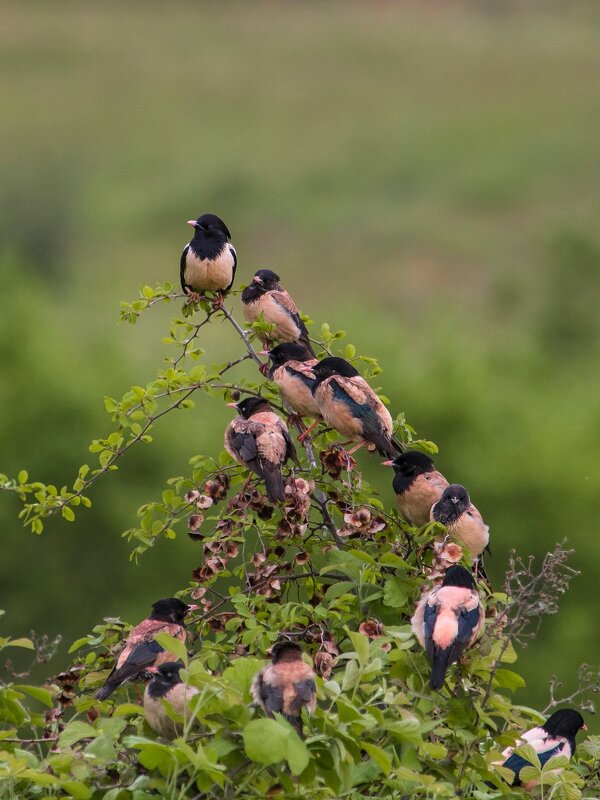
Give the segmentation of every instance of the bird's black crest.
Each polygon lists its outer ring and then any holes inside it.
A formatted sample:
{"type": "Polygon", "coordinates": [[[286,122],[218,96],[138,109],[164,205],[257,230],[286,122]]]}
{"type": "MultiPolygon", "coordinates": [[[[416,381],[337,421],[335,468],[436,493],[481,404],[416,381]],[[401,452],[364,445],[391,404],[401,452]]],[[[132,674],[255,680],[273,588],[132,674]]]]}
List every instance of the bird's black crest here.
{"type": "Polygon", "coordinates": [[[280,276],[273,271],[268,269],[260,269],[255,273],[255,277],[259,278],[263,283],[272,287],[280,282],[280,276]]]}
{"type": "Polygon", "coordinates": [[[275,664],[282,659],[296,653],[298,658],[301,658],[302,652],[302,648],[296,643],[288,641],[282,641],[274,645],[272,649],[272,663],[275,664]]]}
{"type": "Polygon", "coordinates": [[[248,419],[255,413],[262,410],[272,410],[267,400],[260,397],[248,397],[238,403],[236,407],[241,415],[246,419],[248,419]]]}
{"type": "Polygon", "coordinates": [[[157,670],[148,686],[148,692],[151,697],[156,698],[166,695],[172,687],[182,682],[180,676],[180,670],[185,667],[182,661],[175,662],[166,662],[158,667],[157,670]]]}
{"type": "Polygon", "coordinates": [[[291,360],[299,361],[303,362],[315,358],[305,345],[295,342],[281,344],[269,351],[269,357],[275,367],[280,366],[291,360]]]}
{"type": "Polygon", "coordinates": [[[259,298],[267,292],[280,287],[279,286],[280,277],[273,271],[266,269],[261,269],[256,272],[254,277],[247,287],[243,290],[241,298],[243,303],[251,303],[259,298]]]}
{"type": "Polygon", "coordinates": [[[561,736],[572,740],[585,723],[582,716],[578,711],[571,709],[562,709],[553,713],[542,727],[549,734],[554,737],[561,736]]]}
{"type": "Polygon", "coordinates": [[[448,568],[444,576],[443,586],[451,586],[465,588],[475,590],[475,582],[472,575],[467,569],[460,565],[454,565],[448,568]]]}
{"type": "Polygon", "coordinates": [[[219,232],[227,237],[227,239],[231,239],[231,235],[229,229],[221,218],[214,214],[206,213],[197,218],[196,223],[198,229],[205,233],[219,232]]]}
{"type": "Polygon", "coordinates": [[[339,375],[343,377],[355,377],[361,374],[348,362],[344,359],[339,357],[326,357],[313,368],[319,382],[334,375],[339,375]]]}
{"type": "Polygon", "coordinates": [[[152,604],[152,611],[150,618],[155,620],[178,623],[182,624],[185,617],[189,610],[189,606],[179,599],[172,597],[159,600],[152,604]]]}
{"type": "Polygon", "coordinates": [[[394,470],[407,477],[417,476],[434,470],[434,461],[427,455],[418,451],[409,450],[399,455],[394,459],[393,466],[394,470]]]}

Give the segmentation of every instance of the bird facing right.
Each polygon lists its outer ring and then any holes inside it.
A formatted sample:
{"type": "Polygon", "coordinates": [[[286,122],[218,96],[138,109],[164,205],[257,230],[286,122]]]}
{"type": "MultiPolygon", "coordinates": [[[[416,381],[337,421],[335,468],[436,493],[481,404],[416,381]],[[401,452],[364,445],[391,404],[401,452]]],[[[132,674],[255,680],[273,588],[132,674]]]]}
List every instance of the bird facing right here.
{"type": "Polygon", "coordinates": [[[396,495],[398,507],[403,517],[412,524],[419,527],[430,522],[431,507],[438,501],[449,484],[445,477],[435,469],[433,460],[427,455],[418,451],[410,450],[397,456],[394,460],[386,461],[384,465],[393,467],[395,473],[393,481],[393,488],[396,495]]]}
{"type": "Polygon", "coordinates": [[[443,685],[448,667],[457,661],[465,650],[474,643],[483,629],[484,621],[484,610],[472,576],[467,569],[459,565],[449,567],[444,576],[443,583],[425,594],[418,603],[411,621],[412,628],[420,644],[425,650],[431,664],[430,687],[438,691],[443,685]]]}
{"type": "Polygon", "coordinates": [[[367,382],[349,362],[339,357],[326,357],[313,366],[316,379],[312,392],[319,411],[326,422],[343,436],[359,443],[351,452],[366,443],[372,443],[381,454],[393,459],[402,448],[393,438],[393,421],[389,412],[381,400],[367,382]]]}
{"type": "Polygon", "coordinates": [[[294,642],[284,641],[273,645],[271,663],[262,668],[253,681],[251,691],[254,700],[269,717],[278,712],[294,727],[300,736],[302,736],[302,727],[301,712],[304,707],[311,715],[316,707],[316,691],[315,674],[313,668],[303,660],[301,647],[294,642]]]}
{"type": "MultiPolygon", "coordinates": [[[[580,713],[572,709],[562,709],[553,713],[543,725],[531,729],[521,736],[515,747],[525,744],[531,745],[535,751],[542,767],[554,756],[563,755],[570,759],[576,749],[576,736],[579,730],[588,730],[580,713]]],[[[507,759],[500,765],[512,771],[514,776],[511,786],[518,786],[522,785],[528,790],[537,785],[537,781],[533,780],[522,782],[520,775],[524,767],[532,766],[530,762],[512,751],[516,748],[510,747],[503,750],[503,755],[507,759]]]]}
{"type": "Polygon", "coordinates": [[[105,700],[124,683],[135,678],[151,666],[175,660],[175,655],[158,644],[154,638],[158,633],[166,633],[183,642],[186,640],[185,617],[189,612],[199,607],[195,605],[188,605],[179,599],[174,597],[156,601],[152,606],[151,615],[131,630],[124,647],[118,657],[116,664],[103,685],[95,694],[96,699],[105,700]]]}

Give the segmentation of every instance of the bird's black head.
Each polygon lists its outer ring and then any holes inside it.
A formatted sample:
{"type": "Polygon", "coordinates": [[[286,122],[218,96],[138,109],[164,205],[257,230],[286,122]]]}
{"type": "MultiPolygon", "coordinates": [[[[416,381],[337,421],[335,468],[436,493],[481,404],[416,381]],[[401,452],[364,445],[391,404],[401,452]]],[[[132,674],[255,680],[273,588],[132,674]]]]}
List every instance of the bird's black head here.
{"type": "Polygon", "coordinates": [[[243,303],[250,303],[255,301],[267,292],[271,290],[281,288],[279,284],[280,277],[273,271],[266,269],[261,269],[256,272],[249,285],[243,290],[241,299],[243,303]]]}
{"type": "Polygon", "coordinates": [[[271,410],[270,404],[264,398],[258,397],[248,397],[236,404],[235,405],[240,415],[247,419],[257,412],[271,410]]]}
{"type": "Polygon", "coordinates": [[[279,367],[291,360],[303,362],[315,358],[305,345],[297,342],[279,344],[269,351],[269,357],[274,367],[279,367]]]}
{"type": "Polygon", "coordinates": [[[339,357],[328,357],[323,359],[313,367],[317,381],[320,382],[332,376],[338,375],[344,377],[353,377],[361,375],[351,364],[344,359],[339,357]]]}
{"type": "Polygon", "coordinates": [[[443,581],[443,586],[450,586],[470,589],[474,590],[476,588],[474,579],[470,572],[464,567],[460,565],[453,565],[446,570],[443,581]]]}
{"type": "Polygon", "coordinates": [[[186,604],[178,598],[171,597],[159,600],[153,603],[150,618],[156,620],[175,623],[179,624],[183,624],[185,618],[189,611],[197,607],[195,606],[190,606],[186,604]]]}
{"type": "Polygon", "coordinates": [[[182,682],[180,675],[180,671],[184,666],[183,662],[179,661],[175,662],[167,662],[157,667],[150,667],[147,671],[152,674],[152,679],[148,686],[148,692],[151,696],[156,698],[166,695],[170,689],[182,682]]]}
{"type": "Polygon", "coordinates": [[[231,239],[231,235],[223,220],[213,214],[208,213],[202,215],[195,220],[194,219],[187,222],[195,228],[194,238],[208,238],[223,242],[231,239]]]}
{"type": "Polygon", "coordinates": [[[438,503],[433,506],[433,516],[435,520],[445,525],[452,524],[464,513],[470,508],[470,498],[468,492],[462,485],[456,484],[450,484],[444,491],[438,503]]]}
{"type": "Polygon", "coordinates": [[[415,477],[434,470],[434,461],[427,455],[418,451],[409,450],[397,456],[390,465],[393,466],[395,472],[400,474],[407,478],[415,477]]]}
{"type": "Polygon", "coordinates": [[[281,661],[296,661],[302,659],[302,649],[297,643],[288,641],[282,641],[275,644],[272,649],[272,663],[276,664],[281,661]]]}
{"type": "Polygon", "coordinates": [[[587,730],[583,717],[578,711],[571,709],[562,709],[553,713],[542,727],[550,735],[554,737],[559,736],[574,740],[579,730],[587,730]]]}

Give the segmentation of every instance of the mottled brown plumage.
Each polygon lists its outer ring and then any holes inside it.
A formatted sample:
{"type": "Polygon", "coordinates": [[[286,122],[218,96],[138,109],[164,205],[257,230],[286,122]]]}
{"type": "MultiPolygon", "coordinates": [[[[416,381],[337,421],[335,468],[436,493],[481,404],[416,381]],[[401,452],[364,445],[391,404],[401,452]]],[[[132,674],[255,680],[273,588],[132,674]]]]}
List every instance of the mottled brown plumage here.
{"type": "Polygon", "coordinates": [[[417,451],[408,451],[399,455],[392,461],[383,462],[394,469],[395,473],[393,484],[399,510],[404,518],[414,525],[421,526],[430,522],[431,508],[438,501],[449,484],[445,477],[435,469],[432,459],[425,454],[417,451]]]}
{"type": "Polygon", "coordinates": [[[259,336],[265,344],[300,341],[312,352],[307,329],[301,319],[299,310],[292,298],[279,282],[279,276],[270,270],[258,270],[251,282],[242,293],[241,299],[244,318],[250,323],[258,321],[262,317],[263,321],[275,326],[269,333],[260,332],[259,336]]]}
{"type": "Polygon", "coordinates": [[[315,674],[313,668],[303,660],[301,648],[297,644],[285,641],[275,645],[272,652],[272,662],[263,668],[254,679],[251,691],[254,700],[269,717],[278,712],[283,715],[296,729],[302,736],[301,712],[304,707],[311,715],[316,707],[316,691],[315,674]]]}
{"type": "Polygon", "coordinates": [[[281,470],[288,459],[297,460],[294,446],[285,423],[272,409],[268,402],[260,398],[252,397],[232,405],[239,411],[239,415],[226,427],[224,443],[227,452],[239,463],[253,471],[265,481],[267,495],[272,502],[282,502],[285,498],[283,478],[281,470]]]}
{"type": "Polygon", "coordinates": [[[186,638],[186,632],[184,621],[186,614],[198,606],[187,605],[177,598],[169,598],[153,603],[151,615],[132,629],[113,669],[103,685],[96,693],[95,697],[100,700],[106,699],[122,684],[135,678],[152,666],[175,660],[176,656],[172,653],[163,649],[155,640],[157,633],[166,633],[184,642],[186,638]]]}
{"type": "Polygon", "coordinates": [[[342,358],[330,357],[318,362],[313,368],[316,378],[313,394],[319,411],[326,422],[343,436],[354,441],[363,441],[374,444],[379,452],[391,458],[396,456],[401,447],[393,438],[393,422],[390,414],[380,399],[354,367],[342,358]]]}

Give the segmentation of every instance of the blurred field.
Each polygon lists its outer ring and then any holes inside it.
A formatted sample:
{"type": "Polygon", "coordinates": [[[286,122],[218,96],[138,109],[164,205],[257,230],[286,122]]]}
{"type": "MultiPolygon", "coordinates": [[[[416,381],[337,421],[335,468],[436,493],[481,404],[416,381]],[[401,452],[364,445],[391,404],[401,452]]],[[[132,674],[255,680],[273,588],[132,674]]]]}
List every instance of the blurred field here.
{"type": "MultiPolygon", "coordinates": [[[[596,227],[600,202],[599,9],[591,4],[317,2],[80,4],[7,0],[0,25],[2,175],[0,180],[1,294],[0,471],[12,473],[25,466],[32,477],[66,483],[86,459],[88,440],[109,430],[101,398],[150,379],[162,353],[160,342],[175,308],[157,308],[136,327],[116,326],[119,300],[134,298],[139,284],[177,278],[179,253],[189,236],[184,221],[208,209],[223,216],[234,233],[242,283],[260,266],[274,267],[311,318],[345,329],[360,351],[380,357],[384,391],[421,434],[438,442],[443,472],[466,485],[492,527],[494,557],[489,571],[498,584],[510,548],[538,554],[568,536],[583,574],[521,662],[529,685],[518,697],[526,706],[546,702],[547,679],[555,671],[570,685],[579,662],[599,663],[595,584],[600,566],[600,545],[597,533],[600,438],[600,238],[596,227]]],[[[198,452],[219,450],[227,412],[214,402],[156,428],[155,445],[126,457],[121,472],[95,487],[93,509],[72,525],[52,521],[40,540],[19,528],[13,503],[1,498],[3,605],[10,633],[62,632],[68,642],[108,614],[136,620],[152,600],[184,585],[200,554],[184,534],[131,565],[119,533],[134,523],[136,507],[157,495],[168,476],[185,473],[192,440],[198,452]]],[[[228,331],[215,327],[205,340],[213,360],[236,354],[238,346],[228,331]]],[[[371,479],[390,498],[389,477],[369,465],[371,479]]]]}

